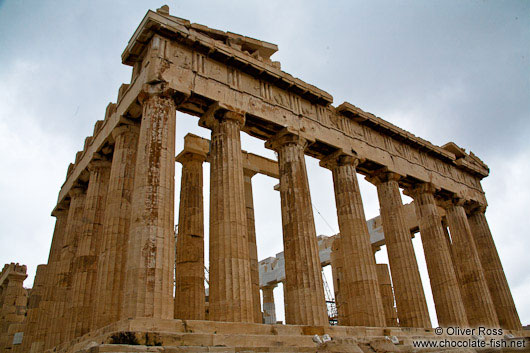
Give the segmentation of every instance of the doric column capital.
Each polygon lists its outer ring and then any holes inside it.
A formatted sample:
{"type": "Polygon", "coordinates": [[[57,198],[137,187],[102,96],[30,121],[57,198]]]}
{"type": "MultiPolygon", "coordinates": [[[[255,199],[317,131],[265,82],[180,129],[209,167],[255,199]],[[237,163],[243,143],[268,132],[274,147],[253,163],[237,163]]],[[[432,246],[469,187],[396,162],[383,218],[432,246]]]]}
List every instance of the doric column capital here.
{"type": "Polygon", "coordinates": [[[265,147],[277,151],[281,147],[290,144],[294,144],[300,146],[304,150],[308,143],[309,142],[307,138],[303,137],[300,132],[290,128],[285,128],[265,142],[265,147]]]}
{"type": "Polygon", "coordinates": [[[466,210],[469,215],[472,215],[478,213],[485,213],[486,209],[488,205],[486,204],[481,204],[477,202],[470,202],[466,204],[466,210]]]}
{"type": "Polygon", "coordinates": [[[8,281],[13,283],[17,282],[21,284],[26,279],[28,275],[26,273],[18,272],[11,272],[13,273],[9,273],[7,276],[8,281]]]}
{"type": "MultiPolygon", "coordinates": [[[[67,209],[61,208],[59,208],[59,204],[52,212],[51,214],[52,216],[57,218],[63,216],[67,215],[67,209]]],[[[61,206],[63,206],[62,204],[61,206]]]]}
{"type": "Polygon", "coordinates": [[[140,125],[132,122],[124,124],[123,124],[116,127],[112,130],[111,134],[114,139],[115,139],[119,136],[125,133],[129,133],[133,134],[138,135],[140,130],[140,125]]]}
{"type": "Polygon", "coordinates": [[[229,111],[225,111],[222,115],[220,120],[231,120],[236,122],[241,126],[245,125],[246,118],[245,120],[245,115],[243,112],[229,111]]]}
{"type": "Polygon", "coordinates": [[[207,159],[207,155],[201,152],[189,151],[184,150],[176,156],[175,161],[176,161],[184,165],[190,162],[198,162],[202,163],[207,159]]]}
{"type": "Polygon", "coordinates": [[[331,170],[339,166],[352,165],[355,169],[361,160],[356,154],[352,153],[346,153],[341,149],[321,159],[319,164],[320,166],[331,170]]]}
{"type": "Polygon", "coordinates": [[[205,127],[213,130],[214,125],[222,121],[230,120],[236,122],[241,127],[245,125],[246,118],[245,117],[245,112],[236,108],[217,102],[209,107],[208,111],[200,118],[199,122],[199,126],[205,127]]]}
{"type": "Polygon", "coordinates": [[[151,84],[146,83],[142,87],[142,89],[138,95],[138,99],[139,103],[143,105],[145,101],[155,96],[167,98],[173,98],[177,92],[173,89],[168,86],[166,82],[159,82],[161,83],[151,84]]]}
{"type": "Polygon", "coordinates": [[[404,188],[404,194],[413,198],[415,198],[419,195],[424,194],[434,194],[441,189],[432,183],[428,182],[422,182],[409,187],[404,188]]]}
{"type": "Polygon", "coordinates": [[[111,162],[111,161],[104,159],[95,159],[90,161],[87,168],[90,172],[95,171],[106,168],[110,168],[112,163],[111,162]]]}
{"type": "Polygon", "coordinates": [[[457,196],[452,196],[454,197],[446,198],[437,198],[436,200],[438,205],[443,208],[447,209],[453,206],[464,206],[466,202],[465,199],[457,196]]]}
{"type": "Polygon", "coordinates": [[[69,190],[68,195],[72,198],[73,198],[80,195],[84,194],[86,191],[87,190],[81,187],[74,187],[69,190]]]}
{"type": "Polygon", "coordinates": [[[364,178],[371,183],[377,186],[378,185],[385,182],[392,181],[397,181],[401,179],[402,177],[400,174],[390,171],[386,168],[384,168],[379,171],[377,171],[373,174],[364,178]]]}

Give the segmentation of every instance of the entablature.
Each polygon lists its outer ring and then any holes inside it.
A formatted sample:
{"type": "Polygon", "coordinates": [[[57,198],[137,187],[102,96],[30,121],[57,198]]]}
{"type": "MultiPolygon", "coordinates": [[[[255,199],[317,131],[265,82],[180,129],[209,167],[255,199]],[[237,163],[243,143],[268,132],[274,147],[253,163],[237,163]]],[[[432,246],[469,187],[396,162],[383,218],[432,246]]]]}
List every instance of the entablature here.
{"type": "Polygon", "coordinates": [[[265,81],[289,90],[310,100],[326,104],[332,103],[332,96],[326,92],[280,70],[276,64],[269,60],[258,60],[267,58],[279,49],[273,44],[229,32],[224,32],[212,29],[202,25],[192,24],[187,20],[181,19],[176,17],[148,11],[141,23],[132,37],[122,55],[122,63],[132,66],[138,61],[142,61],[145,54],[147,45],[156,34],[185,44],[193,48],[196,52],[235,67],[254,76],[258,76],[265,81]],[[260,53],[259,57],[252,54],[249,50],[260,53]],[[242,44],[233,46],[233,42],[241,42],[242,44]]]}
{"type": "Polygon", "coordinates": [[[332,106],[331,95],[280,70],[265,57],[278,49],[275,45],[246,37],[216,30],[165,14],[149,11],[129,42],[122,56],[123,63],[129,65],[142,64],[130,83],[121,86],[116,104],[109,104],[104,120],[96,123],[93,137],[87,139],[84,149],[77,156],[75,165],[69,167],[67,179],[60,192],[58,204],[66,200],[68,191],[82,176],[92,157],[113,143],[111,133],[123,118],[135,120],[141,116],[141,105],[137,98],[147,84],[163,84],[184,97],[177,104],[177,110],[202,117],[213,104],[221,103],[245,114],[244,132],[264,140],[269,139],[283,129],[294,131],[310,141],[305,153],[320,159],[338,150],[355,153],[362,161],[356,169],[366,176],[383,169],[403,175],[400,185],[407,186],[420,182],[430,182],[441,188],[440,195],[455,195],[483,204],[487,204],[479,181],[488,174],[488,168],[478,157],[450,144],[439,147],[349,103],[345,102],[336,108],[332,106]],[[252,43],[260,55],[252,55],[242,43],[252,43]]]}

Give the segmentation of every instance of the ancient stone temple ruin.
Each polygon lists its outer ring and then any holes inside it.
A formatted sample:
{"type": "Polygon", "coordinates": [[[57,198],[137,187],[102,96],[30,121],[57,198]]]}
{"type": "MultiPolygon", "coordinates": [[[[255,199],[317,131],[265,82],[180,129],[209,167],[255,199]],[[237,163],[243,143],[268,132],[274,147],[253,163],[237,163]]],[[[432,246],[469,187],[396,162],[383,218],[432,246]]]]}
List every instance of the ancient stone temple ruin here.
{"type": "Polygon", "coordinates": [[[439,326],[503,328],[500,340],[526,339],[485,215],[487,202],[480,183],[490,170],[477,156],[452,143],[434,145],[346,102],[334,107],[331,95],[282,71],[279,63],[270,59],[278,49],[276,45],[229,32],[216,30],[170,15],[166,6],[147,13],[122,54],[122,63],[132,67],[132,81],[120,87],[116,103],[109,103],[104,119],[95,123],[94,131],[70,165],[52,214],[56,221],[48,262],[38,268],[34,286],[29,293],[21,286],[26,274],[25,266],[7,265],[0,275],[0,349],[16,352],[237,352],[241,351],[308,352],[379,352],[412,351],[414,339],[455,340],[459,335],[434,334],[411,240],[413,233],[420,231],[439,326]],[[260,173],[279,180],[284,252],[258,262],[251,177],[260,173]],[[340,234],[317,238],[304,155],[319,159],[332,173],[340,234]],[[175,151],[176,111],[199,117],[198,124],[212,131],[210,140],[187,134],[183,151],[175,151]],[[210,163],[209,278],[205,286],[203,191],[203,163],[210,163]],[[381,216],[366,222],[358,181],[358,173],[377,187],[381,216]],[[330,325],[321,270],[324,265],[332,265],[338,325],[330,325]],[[241,151],[241,131],[264,141],[266,147],[277,152],[277,161],[241,151]],[[286,325],[276,323],[273,289],[280,281],[284,287],[286,325]],[[177,220],[175,220],[175,162],[183,164],[177,220]],[[374,254],[382,244],[387,248],[389,264],[376,264],[374,254]],[[400,189],[415,201],[403,206],[400,189]]]}

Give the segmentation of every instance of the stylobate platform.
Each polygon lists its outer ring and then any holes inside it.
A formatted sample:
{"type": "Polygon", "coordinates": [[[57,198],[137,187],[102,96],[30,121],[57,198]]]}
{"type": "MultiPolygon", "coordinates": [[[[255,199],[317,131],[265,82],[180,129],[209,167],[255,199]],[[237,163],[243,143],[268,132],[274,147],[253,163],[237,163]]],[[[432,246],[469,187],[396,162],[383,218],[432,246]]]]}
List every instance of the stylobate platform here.
{"type": "Polygon", "coordinates": [[[503,336],[487,336],[437,335],[434,329],[400,328],[383,328],[331,326],[270,325],[266,324],[218,322],[191,320],[166,320],[142,318],[120,321],[85,335],[68,343],[64,343],[46,352],[78,353],[121,352],[244,352],[432,352],[459,351],[474,352],[474,349],[452,349],[414,348],[414,342],[423,341],[488,341],[492,339],[524,340],[527,348],[511,350],[489,349],[488,352],[519,352],[530,351],[530,332],[526,331],[515,332],[503,331],[503,336]],[[326,342],[326,333],[331,340],[326,342]]]}

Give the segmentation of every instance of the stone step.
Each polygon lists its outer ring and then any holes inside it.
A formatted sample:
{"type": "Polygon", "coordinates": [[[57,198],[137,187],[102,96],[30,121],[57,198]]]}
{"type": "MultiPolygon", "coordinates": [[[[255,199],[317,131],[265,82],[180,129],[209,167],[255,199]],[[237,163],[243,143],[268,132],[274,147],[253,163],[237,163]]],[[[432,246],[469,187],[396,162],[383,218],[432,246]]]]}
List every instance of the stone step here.
{"type": "Polygon", "coordinates": [[[108,335],[104,342],[107,344],[127,344],[132,345],[137,344],[151,346],[194,346],[217,347],[219,346],[228,347],[317,347],[313,341],[312,336],[304,335],[266,335],[244,334],[239,333],[229,334],[191,333],[167,332],[116,332],[108,335]]]}
{"type": "Polygon", "coordinates": [[[205,353],[209,352],[222,353],[226,352],[229,353],[262,352],[279,353],[296,353],[294,352],[305,353],[316,352],[316,347],[233,347],[212,347],[190,346],[179,346],[181,347],[169,346],[160,347],[146,346],[118,345],[103,344],[85,351],[80,351],[77,353],[152,353],[182,353],[186,352],[193,353],[205,353]]]}
{"type": "Polygon", "coordinates": [[[126,320],[117,323],[114,327],[121,330],[136,331],[155,331],[205,333],[218,334],[237,334],[241,333],[261,335],[312,335],[316,334],[320,335],[327,334],[332,335],[362,337],[378,337],[390,335],[403,336],[434,336],[433,329],[382,327],[321,326],[286,325],[270,324],[243,323],[227,322],[223,322],[200,320],[183,320],[175,319],[169,320],[145,318],[136,318],[138,319],[126,320]]]}

